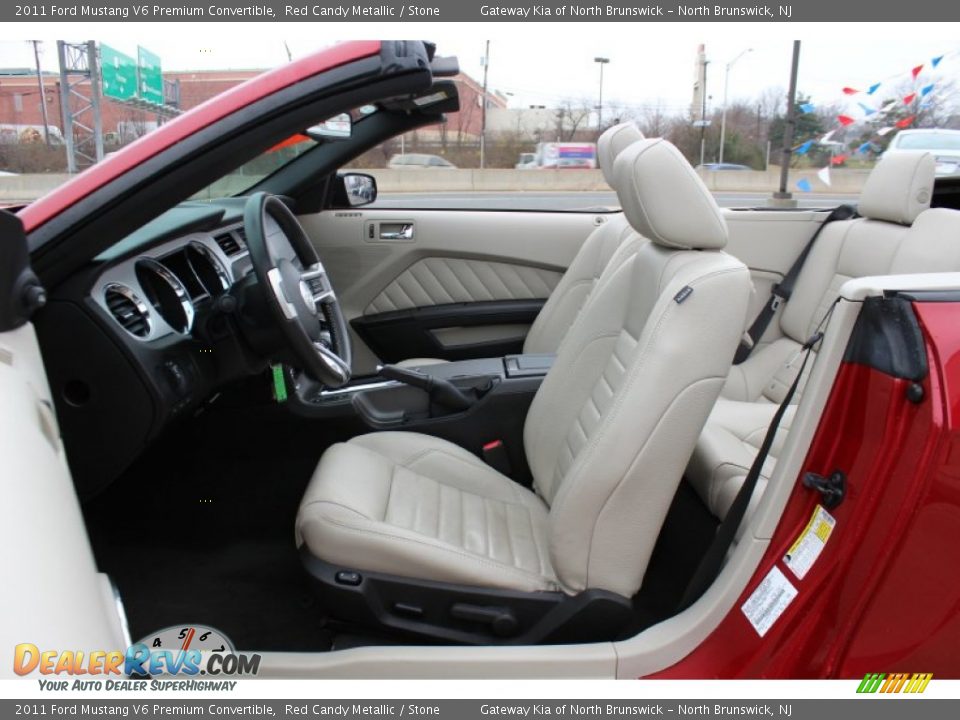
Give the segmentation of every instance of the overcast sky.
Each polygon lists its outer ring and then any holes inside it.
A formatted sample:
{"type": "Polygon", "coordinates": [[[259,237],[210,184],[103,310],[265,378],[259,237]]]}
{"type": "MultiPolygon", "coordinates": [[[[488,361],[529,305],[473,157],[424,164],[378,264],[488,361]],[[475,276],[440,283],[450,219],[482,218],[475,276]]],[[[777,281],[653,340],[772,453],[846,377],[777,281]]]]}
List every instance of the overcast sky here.
{"type": "Polygon", "coordinates": [[[960,78],[960,26],[955,23],[927,24],[898,24],[618,23],[351,24],[333,23],[274,24],[133,23],[8,25],[0,42],[0,67],[30,67],[34,61],[28,39],[43,39],[43,69],[56,70],[56,39],[96,39],[135,57],[138,43],[160,55],[165,70],[273,67],[286,61],[285,41],[295,58],[340,40],[371,37],[423,37],[437,41],[440,53],[458,55],[463,70],[480,80],[485,39],[490,38],[489,87],[512,94],[510,106],[551,105],[565,99],[596,101],[599,79],[595,55],[611,59],[604,71],[604,100],[629,106],[660,105],[673,112],[690,107],[696,45],[705,42],[709,61],[708,90],[714,106],[722,105],[724,66],[743,49],[754,48],[737,62],[730,75],[730,100],[754,98],[767,87],[787,87],[792,39],[803,40],[799,89],[824,105],[841,99],[844,85],[862,89],[886,79],[888,87],[909,77],[909,69],[938,55],[948,55],[937,70],[920,78],[926,82],[946,77],[960,78]]]}

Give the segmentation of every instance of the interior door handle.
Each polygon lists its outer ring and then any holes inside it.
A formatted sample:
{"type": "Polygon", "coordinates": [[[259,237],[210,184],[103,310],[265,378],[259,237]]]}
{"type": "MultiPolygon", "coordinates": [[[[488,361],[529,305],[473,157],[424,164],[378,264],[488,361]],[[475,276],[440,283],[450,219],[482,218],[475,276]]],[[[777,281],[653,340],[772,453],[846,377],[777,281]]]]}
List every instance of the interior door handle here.
{"type": "Polygon", "coordinates": [[[381,228],[379,237],[383,240],[408,240],[413,239],[414,233],[414,227],[412,223],[398,225],[396,226],[390,226],[397,229],[385,230],[381,228]]]}

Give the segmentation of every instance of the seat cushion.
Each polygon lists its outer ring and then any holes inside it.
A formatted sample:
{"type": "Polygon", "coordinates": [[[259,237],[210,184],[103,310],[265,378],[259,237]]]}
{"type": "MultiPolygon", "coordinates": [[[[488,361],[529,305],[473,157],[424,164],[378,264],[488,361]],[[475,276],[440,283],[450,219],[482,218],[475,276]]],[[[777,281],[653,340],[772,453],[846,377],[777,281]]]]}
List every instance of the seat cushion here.
{"type": "MultiPolygon", "coordinates": [[[[715,405],[701,434],[687,471],[688,480],[713,514],[721,519],[725,516],[751,467],[779,405],[769,402],[744,402],[721,397],[715,405]]],[[[792,405],[786,411],[752,497],[750,508],[754,507],[759,500],[776,463],[793,418],[796,406],[792,405]]]]}
{"type": "Polygon", "coordinates": [[[361,436],[327,449],[303,497],[297,520],[297,542],[327,562],[349,568],[442,582],[525,591],[557,590],[558,585],[549,561],[547,535],[548,508],[535,494],[497,472],[469,452],[447,441],[416,433],[384,432],[361,436]]]}

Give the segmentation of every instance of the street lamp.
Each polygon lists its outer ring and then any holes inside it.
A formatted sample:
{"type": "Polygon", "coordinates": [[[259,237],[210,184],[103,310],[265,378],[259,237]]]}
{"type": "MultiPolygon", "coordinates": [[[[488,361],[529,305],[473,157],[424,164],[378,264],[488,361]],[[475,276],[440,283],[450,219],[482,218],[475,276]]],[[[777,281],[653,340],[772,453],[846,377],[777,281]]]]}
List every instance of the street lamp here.
{"type": "Polygon", "coordinates": [[[726,64],[723,105],[721,120],[720,144],[719,153],[718,164],[722,164],[724,159],[725,132],[726,130],[726,119],[728,100],[729,81],[730,71],[733,65],[742,57],[746,54],[752,52],[754,48],[747,48],[739,53],[739,54],[726,64]]]}
{"type": "Polygon", "coordinates": [[[602,112],[603,90],[603,75],[604,65],[610,62],[609,58],[605,57],[595,57],[594,62],[599,64],[600,68],[599,87],[598,119],[598,132],[602,130],[602,112]]]}

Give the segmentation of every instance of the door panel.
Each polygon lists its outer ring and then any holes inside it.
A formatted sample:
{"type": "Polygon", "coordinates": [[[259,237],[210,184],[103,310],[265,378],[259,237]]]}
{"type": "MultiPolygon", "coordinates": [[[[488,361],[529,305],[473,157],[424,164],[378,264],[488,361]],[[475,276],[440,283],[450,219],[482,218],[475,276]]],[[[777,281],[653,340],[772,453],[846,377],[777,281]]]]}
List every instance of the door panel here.
{"type": "Polygon", "coordinates": [[[355,375],[371,374],[378,362],[399,359],[417,347],[422,350],[412,354],[454,358],[488,356],[519,350],[523,343],[520,335],[531,322],[590,232],[613,216],[605,213],[368,209],[303,215],[300,219],[317,248],[335,286],[348,322],[355,321],[361,332],[353,328],[355,375]]]}
{"type": "MultiPolygon", "coordinates": [[[[42,650],[58,648],[124,648],[127,640],[108,579],[97,572],[52,409],[51,397],[33,327],[29,324],[0,334],[0,492],[4,499],[0,513],[0,567],[4,568],[6,590],[0,598],[0,646],[10,653],[17,643],[32,643],[42,650]]],[[[14,677],[11,665],[5,665],[0,675],[14,677]]]]}

